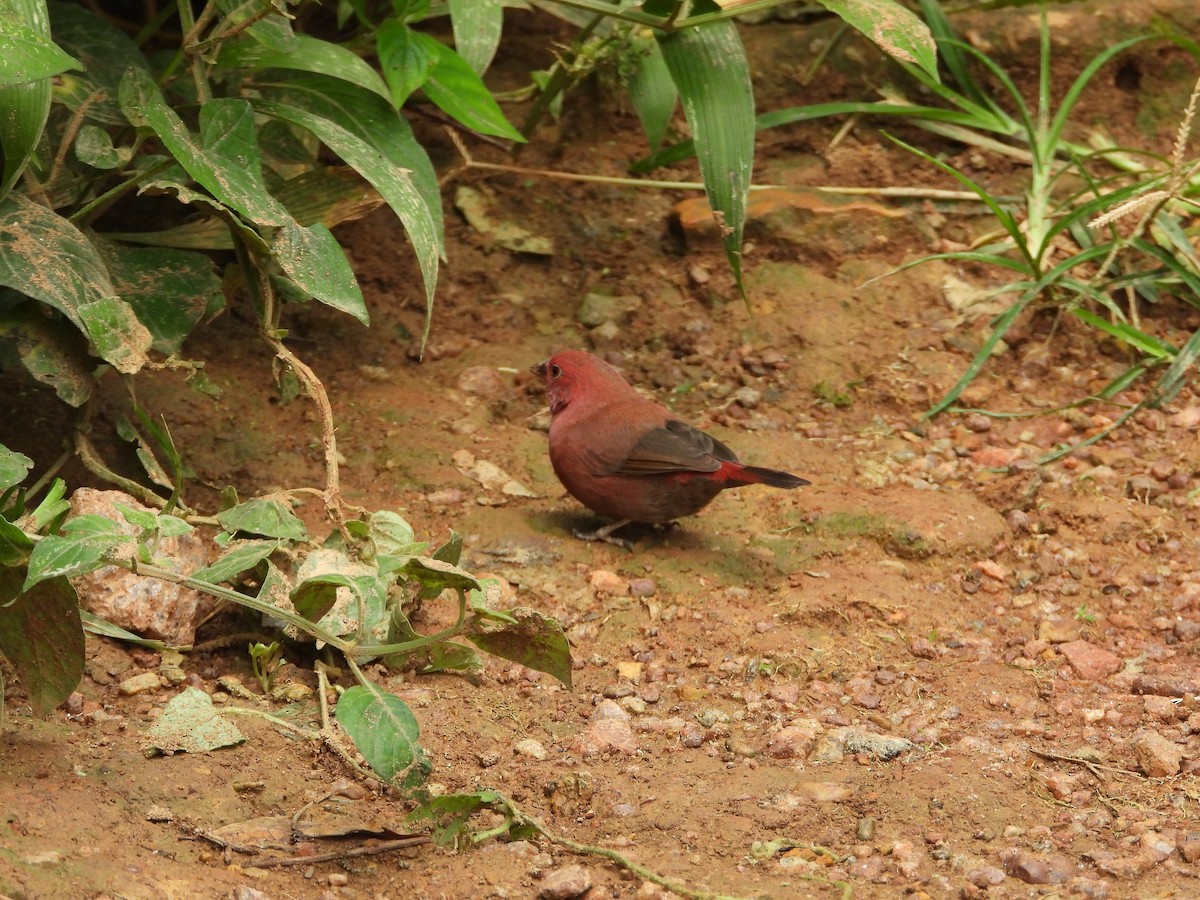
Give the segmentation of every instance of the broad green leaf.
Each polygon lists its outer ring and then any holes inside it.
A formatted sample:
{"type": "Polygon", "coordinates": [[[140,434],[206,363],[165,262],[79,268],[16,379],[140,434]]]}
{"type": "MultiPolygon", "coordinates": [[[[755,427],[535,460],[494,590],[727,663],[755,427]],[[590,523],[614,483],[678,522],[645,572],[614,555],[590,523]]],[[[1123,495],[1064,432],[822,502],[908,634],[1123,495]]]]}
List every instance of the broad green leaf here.
{"type": "Polygon", "coordinates": [[[432,102],[457,121],[478,132],[522,143],[527,139],[508,121],[497,103],[477,73],[453,50],[430,36],[420,32],[413,32],[409,39],[424,45],[425,50],[436,62],[422,88],[432,102]]]}
{"type": "Polygon", "coordinates": [[[129,248],[111,241],[96,239],[95,245],[111,276],[114,288],[132,308],[138,319],[150,332],[153,349],[165,355],[177,354],[191,331],[213,305],[223,303],[221,280],[210,257],[201,254],[166,248],[129,248]]]}
{"type": "Polygon", "coordinates": [[[132,148],[124,146],[118,148],[114,147],[110,133],[96,124],[88,124],[82,126],[74,144],[76,159],[97,169],[108,170],[119,168],[127,164],[132,159],[132,148]]]}
{"type": "MultiPolygon", "coordinates": [[[[483,668],[483,661],[472,648],[450,641],[443,641],[432,645],[428,644],[406,652],[393,653],[382,657],[382,662],[390,668],[397,670],[414,670],[422,675],[440,672],[460,673],[469,678],[481,675],[483,668]]],[[[391,613],[386,643],[393,644],[416,640],[422,637],[413,628],[401,609],[397,607],[391,613]]]]}
{"type": "Polygon", "coordinates": [[[299,583],[291,593],[292,603],[298,613],[313,622],[317,622],[331,610],[337,601],[337,591],[340,586],[352,590],[356,587],[355,581],[346,575],[330,573],[305,579],[299,583]]]}
{"type": "Polygon", "coordinates": [[[160,715],[146,731],[146,737],[150,747],[165,753],[185,752],[201,753],[241,743],[246,739],[234,724],[219,714],[210,696],[198,688],[188,687],[169,701],[160,715]]]}
{"type": "Polygon", "coordinates": [[[84,630],[90,633],[157,650],[168,649],[168,645],[162,641],[142,637],[116,625],[86,610],[80,609],[80,616],[84,630]]]}
{"type": "Polygon", "coordinates": [[[34,465],[33,460],[21,453],[0,445],[0,492],[5,491],[23,481],[34,465]]]}
{"type": "Polygon", "coordinates": [[[498,47],[503,28],[503,0],[448,0],[456,51],[472,70],[481,76],[487,71],[498,47]]]}
{"type": "Polygon", "coordinates": [[[437,56],[430,52],[426,44],[414,38],[417,33],[397,19],[388,19],[381,24],[376,34],[376,48],[380,66],[390,91],[391,102],[396,108],[402,107],[411,94],[426,83],[437,61],[437,56]]]}
{"type": "Polygon", "coordinates": [[[293,30],[290,23],[290,15],[284,15],[287,3],[276,3],[264,8],[272,10],[273,14],[262,17],[264,6],[262,0],[218,0],[218,6],[225,15],[225,25],[240,25],[247,22],[253,22],[245,29],[259,43],[281,53],[290,53],[296,48],[298,37],[293,30]]]}
{"type": "Polygon", "coordinates": [[[328,228],[320,224],[303,227],[294,223],[277,231],[272,246],[275,258],[285,273],[302,290],[324,304],[349,314],[365,325],[369,325],[369,316],[363,295],[343,250],[328,228]]]}
{"type": "Polygon", "coordinates": [[[883,50],[894,58],[917,65],[933,78],[938,79],[936,44],[928,26],[913,12],[894,0],[818,0],[821,4],[871,40],[883,50]]]}
{"type": "Polygon", "coordinates": [[[302,521],[282,501],[267,499],[253,499],[218,513],[217,518],[222,528],[232,533],[241,532],[295,541],[306,541],[309,537],[302,521]]]}
{"type": "Polygon", "coordinates": [[[76,593],[66,578],[51,578],[27,589],[22,587],[22,571],[16,568],[0,567],[0,652],[14,668],[36,715],[44,716],[65,700],[80,682],[83,671],[85,643],[76,593]]]}
{"type": "Polygon", "coordinates": [[[218,584],[229,581],[239,575],[254,568],[263,560],[280,547],[280,542],[271,540],[246,540],[244,541],[233,541],[225,553],[212,563],[192,573],[191,578],[213,584],[218,584]]]}
{"type": "Polygon", "coordinates": [[[570,689],[572,682],[572,664],[569,644],[560,624],[552,618],[529,608],[516,608],[505,611],[516,620],[514,624],[477,623],[463,635],[482,650],[525,666],[552,675],[570,689]]]}
{"type": "Polygon", "coordinates": [[[80,63],[50,40],[48,17],[44,0],[0,0],[0,47],[4,48],[0,56],[0,86],[22,85],[48,78],[70,69],[80,68],[80,63]]]}
{"type": "Polygon", "coordinates": [[[289,52],[280,52],[250,40],[224,43],[217,60],[217,68],[240,68],[263,69],[269,68],[292,69],[321,74],[347,81],[374,93],[387,101],[390,97],[388,87],[373,68],[352,51],[343,46],[298,33],[294,49],[289,52]]]}
{"type": "Polygon", "coordinates": [[[76,408],[82,406],[90,396],[94,383],[92,372],[94,361],[81,350],[75,328],[62,320],[52,321],[41,314],[36,304],[26,303],[0,315],[0,345],[17,358],[35,381],[53,387],[60,400],[76,408]]]}
{"type": "Polygon", "coordinates": [[[62,75],[57,80],[55,99],[62,102],[74,112],[87,102],[87,119],[105,125],[126,126],[126,120],[118,101],[120,83],[127,69],[132,66],[150,69],[140,49],[128,35],[106,18],[77,3],[50,2],[48,6],[55,40],[68,52],[77,57],[82,65],[82,71],[62,75]]]}
{"type": "Polygon", "coordinates": [[[481,589],[478,581],[473,575],[454,565],[431,558],[414,557],[399,571],[420,583],[425,591],[431,592],[435,595],[446,589],[466,590],[481,589]]]}
{"type": "Polygon", "coordinates": [[[260,100],[256,105],[260,112],[306,128],[355,169],[379,191],[403,223],[414,248],[423,277],[426,294],[426,335],[429,327],[438,270],[438,236],[429,208],[406,172],[399,169],[359,137],[332,121],[302,109],[260,100]]]}
{"type": "Polygon", "coordinates": [[[645,44],[645,50],[638,56],[636,69],[628,85],[630,98],[647,137],[652,152],[657,151],[663,143],[678,100],[678,93],[657,42],[650,41],[645,44]]]}
{"type": "Polygon", "coordinates": [[[368,521],[369,528],[368,533],[375,544],[377,553],[381,555],[403,555],[415,540],[415,534],[410,524],[400,515],[388,510],[378,510],[372,513],[368,521]]]}
{"type": "Polygon", "coordinates": [[[157,85],[148,73],[138,68],[130,68],[122,81],[120,91],[121,106],[132,125],[150,127],[189,175],[216,199],[261,226],[282,226],[292,221],[286,209],[267,192],[262,177],[261,162],[254,139],[254,112],[247,100],[215,99],[201,108],[202,143],[198,142],[178,115],[166,102],[157,85]]]}
{"type": "Polygon", "coordinates": [[[432,557],[437,560],[455,566],[459,565],[464,543],[461,535],[452,529],[449,539],[433,553],[432,557]]]}
{"type": "Polygon", "coordinates": [[[415,718],[406,704],[399,698],[374,686],[354,685],[339,698],[335,711],[337,722],[350,737],[373,771],[386,781],[407,790],[416,789],[427,779],[431,766],[424,752],[418,744],[419,728],[415,718]]]}
{"type": "Polygon", "coordinates": [[[471,842],[470,819],[478,813],[495,810],[506,805],[505,798],[497,791],[486,790],[469,793],[445,795],[430,798],[421,803],[406,819],[407,823],[416,824],[428,822],[432,828],[434,841],[440,846],[457,848],[469,846],[471,842]]]}
{"type": "Polygon", "coordinates": [[[147,509],[136,509],[118,502],[114,506],[125,521],[137,528],[147,531],[157,528],[157,515],[154,511],[147,509]]]}
{"type": "Polygon", "coordinates": [[[34,544],[31,538],[19,527],[6,519],[0,518],[0,566],[13,567],[24,565],[29,556],[34,544]]]}
{"type": "Polygon", "coordinates": [[[18,194],[13,194],[0,204],[0,283],[57,309],[88,337],[103,357],[122,373],[133,374],[143,367],[152,336],[137,320],[131,309],[118,298],[102,259],[86,236],[66,219],[18,194]]]}
{"type": "Polygon", "coordinates": [[[118,524],[98,515],[84,515],[68,521],[61,535],[48,535],[38,541],[30,556],[24,590],[28,590],[37,584],[56,577],[72,577],[92,571],[107,564],[103,558],[122,544],[132,545],[134,539],[120,532],[118,524]]]}
{"type": "Polygon", "coordinates": [[[51,91],[50,76],[79,65],[77,61],[57,47],[50,39],[50,29],[45,0],[0,0],[0,78],[0,201],[8,195],[35,152],[49,114],[51,91]]]}
{"type": "MultiPolygon", "coordinates": [[[[356,136],[398,169],[406,171],[400,175],[410,179],[425,208],[424,213],[412,215],[420,222],[427,216],[433,220],[433,238],[438,256],[444,258],[444,241],[440,186],[437,174],[425,149],[416,139],[409,124],[387,101],[348,82],[323,76],[276,70],[260,74],[253,84],[264,98],[299,108],[336,124],[356,136]]],[[[419,233],[414,237],[410,231],[410,239],[423,242],[426,238],[419,233]]],[[[311,223],[296,212],[303,224],[311,223]]],[[[406,228],[410,227],[409,221],[401,216],[406,228]]]]}
{"type": "Polygon", "coordinates": [[[734,22],[726,20],[699,27],[686,28],[658,37],[664,59],[679,92],[692,134],[700,170],[714,218],[724,238],[725,252],[740,293],[745,297],[741,266],[741,249],[747,198],[753,167],[755,122],[753,93],[748,60],[734,22]]]}

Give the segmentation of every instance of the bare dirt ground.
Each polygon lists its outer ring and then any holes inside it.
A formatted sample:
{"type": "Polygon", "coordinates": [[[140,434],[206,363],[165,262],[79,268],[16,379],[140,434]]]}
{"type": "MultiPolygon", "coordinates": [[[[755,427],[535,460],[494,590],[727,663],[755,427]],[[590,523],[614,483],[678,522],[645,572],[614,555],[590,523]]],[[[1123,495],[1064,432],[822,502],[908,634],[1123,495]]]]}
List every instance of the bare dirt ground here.
{"type": "MultiPolygon", "coordinates": [[[[385,211],[341,229],[372,308],[370,330],[321,307],[292,312],[290,342],[322,377],[334,401],[348,502],[398,511],[435,543],[453,528],[466,535],[465,567],[501,577],[519,602],[558,617],[573,642],[575,689],[492,658],[481,681],[371,673],[414,707],[439,791],[500,788],[563,838],[610,848],[694,890],[767,897],[1190,897],[1200,895],[1200,576],[1196,565],[1200,398],[1191,390],[1103,442],[1041,467],[1034,460],[1060,443],[1081,441],[1116,415],[1113,405],[1007,420],[973,413],[918,420],[962,372],[987,323],[963,320],[947,303],[947,278],[994,284],[991,272],[932,264],[872,282],[895,265],[991,227],[977,209],[868,199],[846,208],[827,198],[762,213],[747,230],[748,309],[739,301],[713,237],[672,229],[672,205],[690,195],[466,171],[447,179],[447,204],[462,184],[486,191],[494,213],[554,242],[546,258],[508,252],[448,209],[449,256],[425,361],[410,353],[422,324],[415,265],[399,227],[385,211]],[[546,456],[541,391],[527,366],[566,346],[601,352],[686,418],[726,440],[745,460],[804,474],[814,485],[794,493],[747,487],[667,532],[633,531],[637,552],[573,540],[570,527],[594,522],[556,484],[546,456]],[[534,496],[487,489],[463,473],[465,455],[495,463],[534,496]],[[608,323],[581,325],[577,312],[589,293],[610,296],[608,323]]],[[[118,684],[161,667],[161,655],[92,638],[79,706],[35,721],[10,682],[0,743],[0,894],[10,898],[405,897],[654,897],[660,889],[604,860],[548,843],[490,842],[464,853],[428,848],[282,868],[261,868],[192,834],[268,816],[353,820],[374,836],[408,832],[405,801],[375,784],[354,784],[339,758],[252,719],[238,719],[248,741],[207,755],[146,758],[143,732],[177,688],[122,696],[118,684]]],[[[225,394],[210,402],[166,378],[141,386],[140,401],[166,416],[201,486],[238,485],[242,493],[320,482],[319,436],[306,403],[277,404],[266,355],[233,312],[189,345],[225,394]]],[[[988,411],[1047,410],[1101,387],[1126,358],[1049,310],[1024,321],[963,399],[988,411]]],[[[816,122],[762,135],[757,181],[790,185],[949,185],[861,121],[831,150],[839,122],[816,122]]],[[[1197,64],[1174,45],[1149,40],[1101,73],[1075,120],[1081,129],[1102,123],[1120,143],[1167,152],[1197,64]]],[[[885,72],[866,43],[846,38],[807,90],[796,79],[834,26],[774,23],[747,29],[762,110],[838,97],[869,99],[885,72]]],[[[633,116],[586,87],[520,159],[520,165],[618,175],[641,151],[633,116]]],[[[1191,4],[1081,3],[1052,10],[1058,83],[1066,84],[1096,50],[1165,16],[1197,33],[1191,4]]],[[[1007,11],[957,21],[1029,85],[1036,68],[1036,13],[1007,11]]],[[[184,656],[193,683],[233,706],[216,679],[232,673],[253,684],[244,645],[184,656]]],[[[1018,190],[1024,173],[1013,163],[899,128],[1004,191],[1018,190]]],[[[1144,326],[1175,342],[1200,325],[1194,308],[1144,309],[1144,326]]],[[[515,84],[535,59],[514,39],[498,70],[515,84]]],[[[451,144],[432,127],[425,133],[443,173],[458,166],[451,144]]],[[[314,686],[308,655],[293,647],[285,679],[314,686]]],[[[555,25],[512,11],[542,53],[555,25]]],[[[201,642],[245,629],[232,612],[204,626],[201,642]]],[[[300,853],[361,846],[363,836],[310,842],[300,853]]],[[[23,450],[38,429],[4,427],[1,441],[23,450]]],[[[418,627],[432,629],[447,612],[432,604],[418,627]]],[[[297,853],[285,834],[275,854],[297,853]]],[[[695,178],[684,165],[662,177],[695,178]]]]}

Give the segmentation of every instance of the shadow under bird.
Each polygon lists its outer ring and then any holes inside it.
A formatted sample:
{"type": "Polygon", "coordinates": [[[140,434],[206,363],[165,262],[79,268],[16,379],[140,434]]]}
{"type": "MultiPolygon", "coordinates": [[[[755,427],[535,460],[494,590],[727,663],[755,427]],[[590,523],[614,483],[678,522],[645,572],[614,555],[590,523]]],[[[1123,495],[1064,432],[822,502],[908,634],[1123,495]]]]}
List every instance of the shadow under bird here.
{"type": "Polygon", "coordinates": [[[601,540],[631,549],[630,542],[611,536],[614,531],[632,522],[662,524],[698,512],[724,490],[756,483],[789,490],[811,483],[787,472],[742,464],[733,451],[722,442],[681,420],[665,407],[640,395],[608,362],[583,351],[570,350],[557,353],[530,370],[544,378],[551,415],[549,454],[556,476],[571,495],[594,512],[616,520],[592,533],[574,532],[583,540],[601,540]]]}

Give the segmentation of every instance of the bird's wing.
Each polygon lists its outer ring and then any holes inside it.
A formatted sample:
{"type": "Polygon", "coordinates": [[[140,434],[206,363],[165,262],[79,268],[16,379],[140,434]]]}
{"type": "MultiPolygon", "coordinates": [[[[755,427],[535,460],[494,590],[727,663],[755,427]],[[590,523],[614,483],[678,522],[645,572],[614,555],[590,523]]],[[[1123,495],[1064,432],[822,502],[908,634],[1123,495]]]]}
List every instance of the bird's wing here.
{"type": "Polygon", "coordinates": [[[701,431],[679,420],[670,419],[663,425],[652,430],[640,439],[614,474],[629,475],[646,475],[676,472],[716,472],[724,461],[737,461],[736,455],[724,444],[701,431]]]}

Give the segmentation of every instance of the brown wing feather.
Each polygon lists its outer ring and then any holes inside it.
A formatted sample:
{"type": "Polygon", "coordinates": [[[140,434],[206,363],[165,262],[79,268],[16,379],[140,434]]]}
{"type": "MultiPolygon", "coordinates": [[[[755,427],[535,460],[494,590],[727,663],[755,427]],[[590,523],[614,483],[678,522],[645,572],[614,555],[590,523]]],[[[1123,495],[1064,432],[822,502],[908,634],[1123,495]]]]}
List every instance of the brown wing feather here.
{"type": "Polygon", "coordinates": [[[737,461],[736,455],[724,444],[701,431],[679,420],[668,420],[665,425],[648,432],[632,449],[623,464],[613,473],[623,475],[645,475],[678,472],[715,472],[721,467],[722,461],[737,461]]]}

